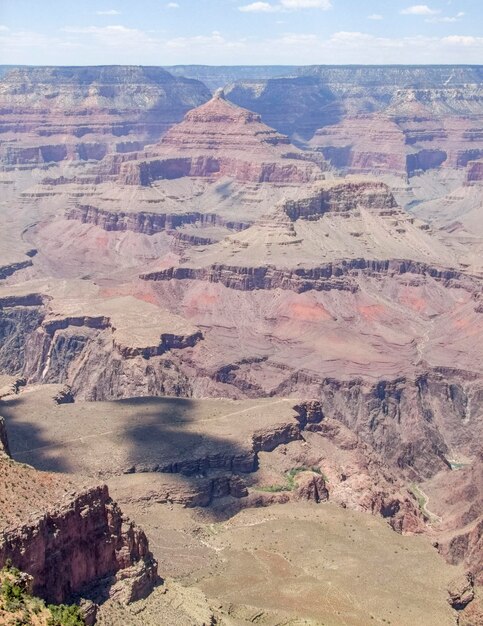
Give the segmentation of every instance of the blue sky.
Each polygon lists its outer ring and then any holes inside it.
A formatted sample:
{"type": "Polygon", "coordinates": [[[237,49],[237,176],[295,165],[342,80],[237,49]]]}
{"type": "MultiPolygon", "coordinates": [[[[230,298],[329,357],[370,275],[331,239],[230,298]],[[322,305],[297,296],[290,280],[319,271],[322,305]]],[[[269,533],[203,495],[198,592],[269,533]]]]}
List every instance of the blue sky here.
{"type": "Polygon", "coordinates": [[[372,63],[483,63],[483,0],[372,0],[76,0],[0,0],[0,64],[51,64],[55,65],[128,64],[164,65],[177,64],[320,64],[372,63]]]}

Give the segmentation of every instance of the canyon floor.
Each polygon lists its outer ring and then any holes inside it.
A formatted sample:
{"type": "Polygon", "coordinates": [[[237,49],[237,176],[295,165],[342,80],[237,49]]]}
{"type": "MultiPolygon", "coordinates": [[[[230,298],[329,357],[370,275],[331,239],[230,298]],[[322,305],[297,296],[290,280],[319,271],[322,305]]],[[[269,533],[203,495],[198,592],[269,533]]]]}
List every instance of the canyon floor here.
{"type": "MultiPolygon", "coordinates": [[[[168,509],[158,504],[133,505],[123,502],[123,509],[142,524],[151,538],[152,549],[167,577],[188,588],[184,593],[198,595],[200,605],[220,617],[223,624],[261,623],[271,625],[363,626],[370,624],[409,625],[454,624],[454,614],[447,601],[447,586],[459,569],[445,565],[422,537],[400,537],[382,522],[366,514],[349,512],[331,504],[280,504],[261,509],[244,510],[227,521],[222,521],[172,506],[168,509]]],[[[156,624],[156,608],[179,605],[179,588],[168,580],[166,594],[160,588],[143,604],[133,607],[134,613],[142,607],[142,612],[132,618],[129,612],[129,624],[156,624]]],[[[100,624],[122,624],[122,619],[110,605],[102,608],[100,624]]],[[[189,615],[175,624],[192,624],[189,615]]]]}
{"type": "Polygon", "coordinates": [[[61,389],[58,385],[36,386],[3,398],[2,411],[7,419],[12,458],[40,469],[107,481],[110,493],[130,518],[137,520],[149,537],[151,549],[166,580],[148,598],[124,607],[109,599],[100,609],[99,625],[159,625],[159,616],[173,626],[216,622],[232,626],[250,623],[298,625],[362,626],[370,623],[401,625],[454,624],[454,612],[448,602],[448,585],[464,568],[446,564],[425,536],[400,536],[384,521],[363,510],[352,511],[335,502],[314,500],[301,492],[296,478],[294,493],[277,489],[288,483],[286,468],[311,459],[313,466],[300,468],[299,475],[323,476],[329,492],[337,502],[337,477],[331,461],[324,464],[322,451],[312,439],[286,429],[292,418],[294,399],[275,399],[243,401],[142,398],[116,402],[57,404],[52,399],[61,389]],[[234,497],[220,487],[221,478],[235,475],[248,484],[248,494],[234,497]],[[263,438],[265,450],[258,453],[257,464],[249,465],[254,442],[263,438]],[[168,473],[153,471],[153,463],[171,465],[174,458],[181,468],[168,473]],[[210,486],[210,497],[206,497],[206,482],[218,480],[217,495],[210,486]],[[239,471],[226,461],[231,457],[238,458],[239,471]],[[81,425],[74,438],[73,424],[81,425]],[[281,445],[270,451],[274,442],[281,445]]]}

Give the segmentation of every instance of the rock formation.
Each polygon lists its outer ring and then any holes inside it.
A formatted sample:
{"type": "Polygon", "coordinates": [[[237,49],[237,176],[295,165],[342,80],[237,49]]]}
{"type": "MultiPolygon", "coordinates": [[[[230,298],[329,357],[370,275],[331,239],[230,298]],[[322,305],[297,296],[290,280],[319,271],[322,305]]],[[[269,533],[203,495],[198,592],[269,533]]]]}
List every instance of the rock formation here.
{"type": "Polygon", "coordinates": [[[200,82],[183,78],[176,78],[160,68],[127,66],[109,67],[12,67],[3,72],[0,81],[0,100],[2,145],[0,160],[7,165],[38,165],[66,160],[100,160],[110,151],[124,152],[137,149],[145,143],[159,138],[172,123],[179,121],[187,110],[207,100],[210,94],[207,88],[200,82]]]}
{"type": "MultiPolygon", "coordinates": [[[[0,538],[0,565],[10,562],[33,577],[32,592],[49,601],[59,603],[84,593],[107,594],[123,602],[130,602],[148,594],[157,580],[157,565],[149,549],[147,538],[141,529],[124,517],[118,506],[110,497],[106,486],[89,486],[63,475],[40,472],[29,466],[16,463],[4,454],[0,457],[1,495],[0,525],[2,530],[0,538]]],[[[6,450],[6,439],[2,442],[6,450]]]]}
{"type": "Polygon", "coordinates": [[[469,161],[467,165],[467,169],[466,180],[469,184],[478,182],[483,181],[483,161],[482,159],[475,161],[469,161]]]}
{"type": "Polygon", "coordinates": [[[0,453],[3,455],[9,456],[9,449],[5,423],[2,417],[0,417],[0,453]]]}
{"type": "Polygon", "coordinates": [[[313,148],[320,149],[334,167],[357,172],[385,173],[392,172],[410,176],[423,171],[443,166],[447,168],[464,167],[468,161],[480,157],[482,104],[480,67],[363,67],[359,68],[315,66],[310,68],[287,68],[286,77],[234,81],[226,91],[228,98],[261,114],[264,121],[293,139],[306,142],[313,148]]]}
{"type": "MultiPolygon", "coordinates": [[[[65,471],[107,481],[117,499],[144,515],[144,507],[205,509],[200,515],[217,519],[251,506],[338,506],[382,517],[398,533],[427,533],[442,555],[481,583],[481,426],[483,354],[481,190],[480,161],[481,77],[479,68],[321,68],[291,69],[292,76],[238,82],[211,98],[200,83],[175,78],[157,68],[11,69],[3,73],[6,117],[0,179],[5,226],[0,253],[0,374],[24,378],[28,389],[10,386],[1,394],[14,457],[46,471],[65,471]],[[377,178],[346,173],[374,171],[377,178]]],[[[38,485],[29,506],[8,520],[4,559],[12,553],[25,569],[34,558],[39,589],[59,597],[83,591],[92,580],[108,579],[114,597],[126,571],[135,578],[124,599],[141,594],[150,586],[155,571],[143,533],[124,519],[104,488],[69,482],[58,474],[40,474],[6,460],[10,484],[19,477],[38,485]],[[47,571],[60,560],[61,578],[53,582],[47,571]]]]}
{"type": "Polygon", "coordinates": [[[289,140],[261,122],[259,115],[228,102],[220,91],[209,102],[187,113],[183,121],[170,129],[157,147],[149,147],[145,153],[120,165],[119,181],[126,184],[147,185],[159,179],[174,179],[188,176],[227,177],[244,182],[298,183],[302,184],[321,177],[320,169],[313,163],[304,159],[304,154],[289,144],[289,140]]]}

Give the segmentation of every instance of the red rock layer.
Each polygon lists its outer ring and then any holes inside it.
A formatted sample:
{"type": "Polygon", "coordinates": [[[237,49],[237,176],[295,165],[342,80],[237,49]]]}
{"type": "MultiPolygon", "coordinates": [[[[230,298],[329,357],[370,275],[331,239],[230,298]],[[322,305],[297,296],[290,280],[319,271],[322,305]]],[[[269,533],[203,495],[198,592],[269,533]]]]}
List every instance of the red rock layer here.
{"type": "Polygon", "coordinates": [[[4,457],[0,461],[2,508],[0,515],[2,534],[0,538],[0,567],[9,559],[15,566],[33,576],[33,592],[49,601],[61,602],[95,585],[106,585],[111,595],[128,602],[146,595],[152,588],[157,578],[157,565],[150,552],[147,539],[143,531],[125,518],[116,503],[111,500],[106,486],[81,487],[63,475],[40,472],[4,457]]]}
{"type": "Polygon", "coordinates": [[[346,117],[342,122],[319,129],[309,143],[311,147],[320,150],[335,167],[357,172],[391,172],[411,175],[418,172],[441,167],[464,167],[469,160],[480,157],[483,151],[477,144],[482,141],[477,121],[460,117],[421,117],[415,116],[399,117],[378,113],[346,117]]]}
{"type": "Polygon", "coordinates": [[[320,166],[304,158],[303,153],[291,146],[288,139],[262,123],[259,115],[228,102],[218,93],[207,103],[187,113],[183,121],[170,129],[159,145],[150,148],[135,159],[118,165],[123,159],[113,159],[112,171],[120,170],[119,181],[125,184],[148,185],[157,179],[172,179],[186,176],[229,177],[243,182],[304,183],[322,178],[320,166]]]}

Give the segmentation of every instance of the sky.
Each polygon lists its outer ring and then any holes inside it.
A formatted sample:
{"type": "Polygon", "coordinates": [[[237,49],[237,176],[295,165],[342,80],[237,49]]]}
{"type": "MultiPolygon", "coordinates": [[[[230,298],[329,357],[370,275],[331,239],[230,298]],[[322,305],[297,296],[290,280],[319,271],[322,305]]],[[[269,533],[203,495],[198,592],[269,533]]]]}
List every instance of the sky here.
{"type": "Polygon", "coordinates": [[[307,64],[483,64],[483,0],[427,0],[415,0],[167,0],[0,0],[0,64],[67,65],[130,64],[155,65],[196,64],[224,65],[307,64]]]}

